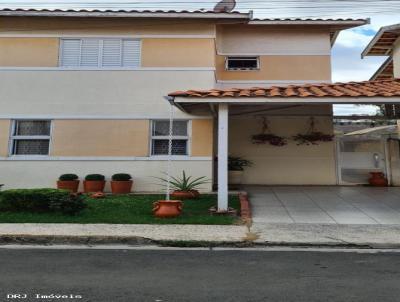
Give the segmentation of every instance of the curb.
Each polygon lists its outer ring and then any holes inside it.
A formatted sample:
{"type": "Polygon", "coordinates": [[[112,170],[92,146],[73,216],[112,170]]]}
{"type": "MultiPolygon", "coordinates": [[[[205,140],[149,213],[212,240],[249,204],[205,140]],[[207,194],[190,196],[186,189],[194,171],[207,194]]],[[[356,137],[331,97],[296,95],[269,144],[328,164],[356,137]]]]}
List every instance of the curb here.
{"type": "Polygon", "coordinates": [[[139,245],[151,244],[155,241],[146,238],[140,237],[133,237],[111,236],[65,236],[43,235],[0,235],[0,245],[17,244],[23,245],[26,244],[49,245],[72,244],[84,244],[88,245],[95,244],[116,244],[139,245]]]}
{"type": "Polygon", "coordinates": [[[326,242],[315,243],[295,242],[257,242],[241,241],[237,242],[223,241],[204,241],[188,240],[184,241],[174,240],[153,240],[141,237],[126,237],[104,236],[45,236],[23,235],[0,235],[0,247],[5,247],[8,245],[31,245],[46,246],[69,245],[103,246],[112,245],[141,246],[150,246],[150,245],[162,247],[189,248],[196,248],[200,247],[207,248],[263,248],[314,248],[363,249],[367,250],[382,249],[400,249],[400,243],[365,243],[361,244],[326,242]]]}
{"type": "Polygon", "coordinates": [[[246,192],[241,192],[239,193],[240,207],[240,213],[241,219],[245,220],[250,220],[252,217],[250,202],[248,198],[248,193],[246,192]]]}

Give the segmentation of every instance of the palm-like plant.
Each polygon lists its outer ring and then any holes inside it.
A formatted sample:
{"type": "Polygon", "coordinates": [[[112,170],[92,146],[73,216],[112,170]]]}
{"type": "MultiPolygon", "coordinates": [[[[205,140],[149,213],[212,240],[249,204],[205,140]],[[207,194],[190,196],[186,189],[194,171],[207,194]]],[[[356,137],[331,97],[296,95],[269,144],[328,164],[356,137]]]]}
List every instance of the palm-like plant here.
{"type": "MultiPolygon", "coordinates": [[[[200,186],[210,182],[211,181],[204,176],[195,178],[191,176],[187,176],[184,170],[182,172],[182,176],[180,177],[176,177],[170,176],[170,180],[169,182],[171,186],[172,189],[178,191],[183,191],[187,192],[199,189],[200,186]]],[[[164,178],[155,177],[160,180],[165,184],[162,185],[166,185],[168,182],[168,180],[164,178]]]]}

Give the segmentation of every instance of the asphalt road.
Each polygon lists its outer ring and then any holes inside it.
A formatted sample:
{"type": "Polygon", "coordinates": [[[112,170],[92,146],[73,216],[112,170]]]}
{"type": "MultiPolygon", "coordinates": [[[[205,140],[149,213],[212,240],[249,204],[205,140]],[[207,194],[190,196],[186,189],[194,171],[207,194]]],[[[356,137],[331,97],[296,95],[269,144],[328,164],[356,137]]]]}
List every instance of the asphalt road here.
{"type": "Polygon", "coordinates": [[[98,302],[141,301],[156,301],[160,302],[173,301],[281,301],[306,302],[320,301],[373,302],[400,301],[400,253],[361,254],[357,253],[337,252],[332,253],[287,251],[248,251],[124,250],[100,250],[0,249],[0,301],[94,301],[98,302]],[[70,298],[37,299],[36,294],[49,296],[60,294],[70,298]],[[26,299],[7,298],[7,294],[28,294],[26,299]]]}

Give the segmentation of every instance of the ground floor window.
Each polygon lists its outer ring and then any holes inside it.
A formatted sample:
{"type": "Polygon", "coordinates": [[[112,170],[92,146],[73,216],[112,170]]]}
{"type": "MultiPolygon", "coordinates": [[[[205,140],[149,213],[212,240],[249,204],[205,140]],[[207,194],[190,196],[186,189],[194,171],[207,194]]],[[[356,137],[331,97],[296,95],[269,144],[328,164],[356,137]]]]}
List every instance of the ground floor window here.
{"type": "MultiPolygon", "coordinates": [[[[152,120],[151,146],[151,155],[168,155],[169,139],[169,120],[152,120]]],[[[186,120],[177,120],[173,122],[172,150],[172,155],[189,155],[188,146],[189,137],[188,132],[188,125],[190,123],[186,120]]]]}
{"type": "Polygon", "coordinates": [[[50,139],[51,125],[51,121],[47,120],[13,120],[13,126],[11,136],[11,146],[10,150],[11,155],[49,155],[50,139]]]}

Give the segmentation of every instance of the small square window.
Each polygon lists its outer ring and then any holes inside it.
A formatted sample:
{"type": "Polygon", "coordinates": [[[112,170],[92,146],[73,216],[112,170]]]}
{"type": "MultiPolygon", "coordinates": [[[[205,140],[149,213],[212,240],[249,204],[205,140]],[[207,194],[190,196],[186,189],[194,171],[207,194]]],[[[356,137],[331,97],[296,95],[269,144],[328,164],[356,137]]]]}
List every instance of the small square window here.
{"type": "MultiPolygon", "coordinates": [[[[152,134],[151,155],[168,155],[169,143],[169,128],[170,122],[167,120],[158,120],[152,122],[152,134]]],[[[188,121],[174,121],[173,124],[172,149],[172,155],[188,155],[188,121]]]]}
{"type": "Polygon", "coordinates": [[[51,121],[29,120],[15,120],[14,125],[13,132],[11,138],[11,155],[49,155],[50,137],[51,121]]]}
{"type": "Polygon", "coordinates": [[[240,57],[236,56],[234,57],[227,57],[226,60],[226,70],[258,70],[260,66],[259,61],[259,57],[240,57]]]}

